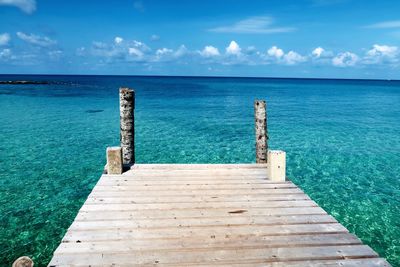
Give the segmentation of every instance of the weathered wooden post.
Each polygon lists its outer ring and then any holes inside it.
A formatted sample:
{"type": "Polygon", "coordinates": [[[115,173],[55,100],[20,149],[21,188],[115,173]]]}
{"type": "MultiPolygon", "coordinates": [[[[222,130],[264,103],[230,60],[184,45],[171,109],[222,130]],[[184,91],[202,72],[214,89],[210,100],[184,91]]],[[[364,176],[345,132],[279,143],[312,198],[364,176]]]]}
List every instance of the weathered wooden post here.
{"type": "Polygon", "coordinates": [[[120,134],[120,138],[121,146],[122,150],[123,164],[128,165],[133,165],[135,162],[134,134],[134,114],[135,98],[135,94],[134,90],[127,88],[120,88],[120,134]]]}
{"type": "Polygon", "coordinates": [[[255,122],[256,144],[256,163],[267,163],[267,156],[268,146],[267,139],[268,141],[266,110],[266,102],[263,100],[255,100],[254,104],[255,118],[255,122]]]}

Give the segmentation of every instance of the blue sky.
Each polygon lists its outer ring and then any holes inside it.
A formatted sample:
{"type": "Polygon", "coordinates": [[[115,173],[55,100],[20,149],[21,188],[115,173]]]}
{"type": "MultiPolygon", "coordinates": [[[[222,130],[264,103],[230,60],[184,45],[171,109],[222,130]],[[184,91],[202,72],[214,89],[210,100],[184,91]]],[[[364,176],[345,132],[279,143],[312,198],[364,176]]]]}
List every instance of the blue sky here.
{"type": "Polygon", "coordinates": [[[177,0],[162,1],[150,0],[103,1],[87,0],[83,1],[39,0],[0,0],[0,73],[81,74],[162,75],[252,76],[271,77],[358,78],[400,79],[400,1],[390,0],[383,1],[363,0],[259,0],[212,0],[193,1],[177,0]]]}

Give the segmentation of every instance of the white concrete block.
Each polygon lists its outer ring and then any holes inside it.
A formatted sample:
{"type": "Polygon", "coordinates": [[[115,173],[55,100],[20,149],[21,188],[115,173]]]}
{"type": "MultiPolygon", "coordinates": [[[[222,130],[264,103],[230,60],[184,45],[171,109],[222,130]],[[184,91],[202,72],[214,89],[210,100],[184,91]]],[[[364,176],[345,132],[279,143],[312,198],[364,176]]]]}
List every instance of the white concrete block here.
{"type": "Polygon", "coordinates": [[[267,177],[272,181],[285,181],[286,179],[286,154],[284,151],[278,150],[269,150],[267,156],[267,177]]]}

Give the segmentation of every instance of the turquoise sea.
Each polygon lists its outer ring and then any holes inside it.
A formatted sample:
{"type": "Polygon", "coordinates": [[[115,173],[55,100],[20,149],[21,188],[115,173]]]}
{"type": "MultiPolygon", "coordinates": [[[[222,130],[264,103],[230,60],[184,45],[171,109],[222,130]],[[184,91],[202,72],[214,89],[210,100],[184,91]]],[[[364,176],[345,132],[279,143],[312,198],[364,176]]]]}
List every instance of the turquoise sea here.
{"type": "Polygon", "coordinates": [[[144,163],[227,163],[254,162],[253,101],[258,98],[267,100],[270,147],[287,151],[288,176],[328,212],[395,266],[400,266],[400,81],[227,78],[100,76],[22,76],[0,75],[0,80],[18,80],[53,81],[47,85],[0,85],[0,266],[9,266],[12,261],[22,255],[31,256],[39,267],[45,265],[101,174],[105,161],[106,146],[119,145],[118,87],[128,86],[136,89],[136,161],[144,163]]]}

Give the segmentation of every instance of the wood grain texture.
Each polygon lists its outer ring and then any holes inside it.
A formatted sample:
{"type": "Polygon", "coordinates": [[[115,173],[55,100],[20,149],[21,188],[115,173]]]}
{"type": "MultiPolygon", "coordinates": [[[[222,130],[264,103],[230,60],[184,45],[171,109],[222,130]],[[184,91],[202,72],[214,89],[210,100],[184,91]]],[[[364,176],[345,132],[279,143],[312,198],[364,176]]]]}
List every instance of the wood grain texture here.
{"type": "Polygon", "coordinates": [[[220,164],[216,165],[204,164],[183,165],[179,164],[138,164],[122,175],[103,175],[84,204],[56,250],[49,266],[246,266],[296,267],[309,266],[313,267],[330,266],[360,266],[373,267],[390,265],[328,214],[291,182],[272,182],[267,179],[266,164],[220,164]]]}

